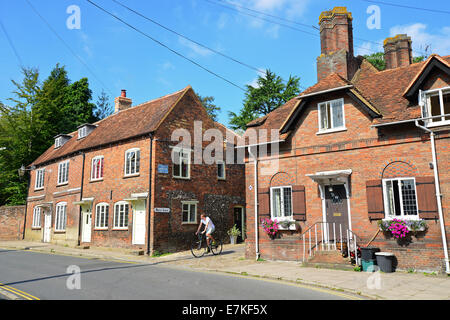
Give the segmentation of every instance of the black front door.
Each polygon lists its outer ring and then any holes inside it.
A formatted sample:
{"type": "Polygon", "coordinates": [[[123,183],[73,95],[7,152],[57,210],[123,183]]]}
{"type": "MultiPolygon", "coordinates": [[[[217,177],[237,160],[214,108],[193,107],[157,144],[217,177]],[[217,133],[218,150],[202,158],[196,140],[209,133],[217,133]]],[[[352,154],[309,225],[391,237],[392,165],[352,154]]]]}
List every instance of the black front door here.
{"type": "Polygon", "coordinates": [[[241,242],[244,240],[245,236],[244,231],[245,233],[245,228],[243,228],[245,225],[245,221],[243,221],[244,217],[243,212],[243,208],[241,207],[235,207],[234,210],[234,223],[235,223],[237,228],[241,231],[241,235],[237,238],[237,242],[241,242]]]}
{"type": "Polygon", "coordinates": [[[335,185],[331,186],[324,186],[325,190],[326,219],[326,222],[329,223],[330,229],[330,238],[334,237],[333,230],[333,223],[335,223],[335,227],[336,239],[340,239],[340,225],[342,228],[342,234],[343,238],[346,238],[346,232],[349,227],[348,214],[348,206],[346,190],[344,185],[335,185]]]}

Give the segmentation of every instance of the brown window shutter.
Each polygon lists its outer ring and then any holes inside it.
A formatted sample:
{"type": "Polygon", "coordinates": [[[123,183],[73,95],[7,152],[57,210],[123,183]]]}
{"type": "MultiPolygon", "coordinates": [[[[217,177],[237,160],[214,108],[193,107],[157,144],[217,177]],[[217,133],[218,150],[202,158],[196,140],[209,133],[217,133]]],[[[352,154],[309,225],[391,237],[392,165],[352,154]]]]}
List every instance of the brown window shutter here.
{"type": "Polygon", "coordinates": [[[416,177],[416,190],[418,205],[419,214],[419,218],[426,219],[439,219],[437,204],[436,193],[435,186],[434,177],[416,177]]]}
{"type": "Polygon", "coordinates": [[[259,204],[258,211],[258,215],[261,217],[270,217],[270,189],[268,188],[259,188],[258,191],[258,206],[259,204]]]}
{"type": "Polygon", "coordinates": [[[299,221],[306,221],[306,206],[305,187],[302,185],[295,185],[297,186],[292,186],[293,216],[294,220],[299,221]]]}
{"type": "Polygon", "coordinates": [[[370,220],[379,220],[385,218],[384,208],[383,203],[383,197],[382,180],[367,180],[366,183],[366,195],[367,199],[368,215],[370,220]]]}

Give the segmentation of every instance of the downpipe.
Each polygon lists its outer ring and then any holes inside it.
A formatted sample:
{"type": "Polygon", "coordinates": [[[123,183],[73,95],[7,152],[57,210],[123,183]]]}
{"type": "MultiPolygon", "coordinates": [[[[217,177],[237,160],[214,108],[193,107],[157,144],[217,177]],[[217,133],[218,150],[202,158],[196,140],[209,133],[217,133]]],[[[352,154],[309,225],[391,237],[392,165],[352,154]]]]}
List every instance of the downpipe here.
{"type": "Polygon", "coordinates": [[[437,165],[436,149],[435,144],[435,135],[433,131],[419,124],[418,120],[415,120],[415,125],[430,134],[430,138],[432,153],[432,159],[434,175],[435,182],[436,196],[437,201],[441,232],[445,261],[446,273],[450,275],[450,267],[445,228],[443,213],[442,206],[442,202],[440,188],[439,177],[437,165]]]}
{"type": "Polygon", "coordinates": [[[254,195],[255,193],[254,200],[254,205],[255,233],[255,245],[256,259],[257,261],[260,257],[259,247],[258,226],[258,185],[257,170],[258,162],[257,155],[255,154],[251,151],[251,147],[249,145],[248,150],[249,154],[254,160],[254,195]]]}

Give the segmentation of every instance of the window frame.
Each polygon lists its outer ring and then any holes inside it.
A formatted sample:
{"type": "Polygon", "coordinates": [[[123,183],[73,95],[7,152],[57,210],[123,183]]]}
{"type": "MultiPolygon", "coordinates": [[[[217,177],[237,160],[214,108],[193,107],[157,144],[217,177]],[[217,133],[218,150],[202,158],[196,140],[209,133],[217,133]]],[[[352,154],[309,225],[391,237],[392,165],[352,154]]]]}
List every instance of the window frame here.
{"type": "Polygon", "coordinates": [[[33,209],[33,213],[32,228],[35,229],[39,229],[42,227],[41,224],[41,215],[42,211],[41,207],[37,206],[36,205],[33,209]],[[38,222],[38,224],[35,223],[38,222]]]}
{"type": "Polygon", "coordinates": [[[190,172],[191,166],[191,154],[192,150],[186,148],[174,147],[171,152],[177,152],[178,154],[182,154],[185,153],[189,156],[185,157],[179,156],[180,161],[181,163],[177,165],[174,161],[172,164],[172,177],[176,179],[185,179],[187,180],[191,178],[190,172]],[[183,159],[187,159],[187,163],[185,163],[187,166],[187,176],[182,176],[182,172],[183,172],[182,168],[183,162],[184,164],[183,159]],[[175,175],[175,165],[180,166],[180,175],[175,175]]]}
{"type": "Polygon", "coordinates": [[[102,202],[95,205],[95,217],[94,230],[108,230],[109,228],[109,209],[110,205],[106,202],[102,202]],[[104,216],[103,221],[104,221],[103,226],[98,223],[99,222],[100,222],[99,216],[104,216]],[[99,214],[98,209],[101,207],[105,207],[104,211],[99,214]]]}
{"type": "Polygon", "coordinates": [[[99,155],[92,158],[91,163],[91,170],[90,181],[98,181],[103,180],[104,174],[104,157],[103,155],[99,155]],[[94,161],[97,160],[101,160],[101,172],[100,170],[101,176],[99,177],[93,177],[94,174],[97,170],[94,171],[94,161]]]}
{"type": "Polygon", "coordinates": [[[390,178],[382,179],[383,201],[385,216],[384,220],[400,219],[405,220],[420,220],[418,203],[417,188],[416,181],[414,177],[398,177],[396,178],[390,178]],[[393,215],[390,213],[388,197],[387,186],[387,181],[398,181],[399,183],[404,180],[413,180],[414,186],[416,212],[418,212],[414,215],[406,215],[404,212],[403,195],[400,188],[399,192],[400,198],[399,200],[401,213],[400,215],[393,215]]]}
{"type": "Polygon", "coordinates": [[[130,205],[128,202],[124,201],[119,201],[115,203],[114,202],[114,206],[113,211],[114,209],[113,216],[113,230],[128,230],[129,228],[129,223],[130,205]],[[126,205],[128,208],[126,215],[123,216],[123,220],[124,225],[126,220],[126,225],[127,226],[121,226],[123,227],[117,226],[117,221],[118,223],[117,214],[121,212],[117,212],[116,210],[117,206],[121,206],[119,205],[126,205]]]}
{"type": "MultiPolygon", "coordinates": [[[[318,125],[319,131],[315,134],[320,134],[327,133],[343,131],[347,130],[346,126],[345,115],[345,107],[344,98],[339,98],[337,99],[336,99],[325,101],[318,103],[317,107],[318,113],[318,125]],[[336,127],[334,126],[333,115],[333,103],[339,101],[341,104],[343,121],[342,122],[342,126],[336,127]],[[331,126],[329,129],[320,127],[322,126],[322,120],[321,122],[322,116],[322,110],[321,106],[324,105],[326,106],[329,102],[330,106],[331,117],[330,118],[331,122],[331,126]]],[[[327,110],[327,114],[328,116],[328,112],[327,110]]]]}
{"type": "Polygon", "coordinates": [[[61,147],[62,145],[62,137],[57,137],[55,140],[55,149],[61,147]]]}
{"type": "Polygon", "coordinates": [[[275,187],[271,187],[270,190],[270,215],[272,220],[277,219],[277,221],[295,221],[293,215],[293,205],[292,190],[292,186],[279,186],[275,187]],[[274,216],[274,212],[273,208],[274,202],[273,196],[274,192],[275,189],[279,189],[283,191],[281,193],[280,213],[283,215],[279,217],[274,216]],[[284,189],[290,189],[290,208],[291,212],[290,215],[286,216],[284,211],[285,211],[284,199],[285,195],[284,193],[284,189]]]}
{"type": "Polygon", "coordinates": [[[35,181],[35,186],[34,190],[40,190],[44,189],[45,175],[45,168],[41,168],[36,170],[35,181]],[[38,184],[39,182],[39,186],[38,184]]]}
{"type": "Polygon", "coordinates": [[[198,208],[198,201],[190,200],[192,201],[181,201],[181,220],[183,225],[190,224],[197,224],[198,208]],[[188,205],[188,221],[184,221],[184,205],[188,205]],[[194,205],[195,207],[195,214],[194,212],[195,220],[193,221],[192,222],[189,218],[191,217],[191,206],[194,205]]]}
{"type": "Polygon", "coordinates": [[[57,232],[64,232],[66,231],[67,221],[67,202],[60,202],[56,204],[55,213],[54,231],[57,232]],[[63,217],[63,222],[61,225],[61,209],[59,208],[64,208],[63,213],[62,211],[63,217]],[[63,229],[59,228],[59,227],[63,226],[63,229]]]}
{"type": "Polygon", "coordinates": [[[78,139],[81,139],[86,137],[87,135],[87,127],[85,126],[83,126],[78,129],[78,139]]]}
{"type": "Polygon", "coordinates": [[[218,180],[226,180],[226,165],[224,161],[220,160],[218,160],[217,163],[217,176],[218,180]],[[223,171],[223,177],[219,176],[219,165],[222,165],[223,171]]]}
{"type": "Polygon", "coordinates": [[[446,87],[424,91],[419,92],[419,101],[423,101],[421,102],[425,104],[426,111],[427,114],[424,114],[424,107],[421,108],[421,114],[422,118],[433,117],[432,112],[431,97],[438,96],[440,113],[439,115],[436,115],[436,117],[441,116],[441,120],[437,121],[438,118],[434,118],[425,120],[427,127],[432,127],[446,125],[450,124],[450,120],[445,120],[446,117],[440,115],[445,115],[444,102],[444,94],[450,96],[450,86],[446,87]]]}
{"type": "Polygon", "coordinates": [[[57,181],[57,185],[63,185],[68,184],[69,176],[70,159],[59,163],[58,164],[58,170],[57,181]],[[63,166],[65,167],[64,170],[64,177],[61,173],[61,167],[63,166]],[[62,181],[60,180],[61,176],[63,179],[65,176],[66,180],[62,181]]]}
{"type": "MultiPolygon", "coordinates": [[[[141,165],[140,160],[140,149],[138,148],[132,148],[125,151],[124,171],[124,177],[129,177],[136,176],[140,175],[140,169],[141,165]],[[128,158],[128,154],[134,152],[136,156],[135,157],[134,166],[135,172],[131,173],[127,173],[127,166],[128,158]],[[137,168],[137,164],[139,163],[139,168],[137,168]]],[[[129,167],[131,172],[131,161],[129,167]]]]}

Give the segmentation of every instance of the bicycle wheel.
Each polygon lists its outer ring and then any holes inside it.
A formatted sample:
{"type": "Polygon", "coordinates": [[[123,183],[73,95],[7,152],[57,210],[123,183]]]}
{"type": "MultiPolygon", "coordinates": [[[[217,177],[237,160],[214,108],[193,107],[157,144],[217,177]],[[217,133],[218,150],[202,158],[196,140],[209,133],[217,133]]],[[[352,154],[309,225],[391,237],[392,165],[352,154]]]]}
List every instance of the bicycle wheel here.
{"type": "Polygon", "coordinates": [[[201,257],[205,254],[206,250],[206,241],[201,241],[203,240],[195,239],[197,240],[193,240],[191,244],[191,252],[193,256],[197,258],[201,257]]]}
{"type": "Polygon", "coordinates": [[[214,255],[218,255],[222,252],[223,246],[223,244],[221,240],[216,240],[214,244],[211,244],[211,250],[214,255]]]}

